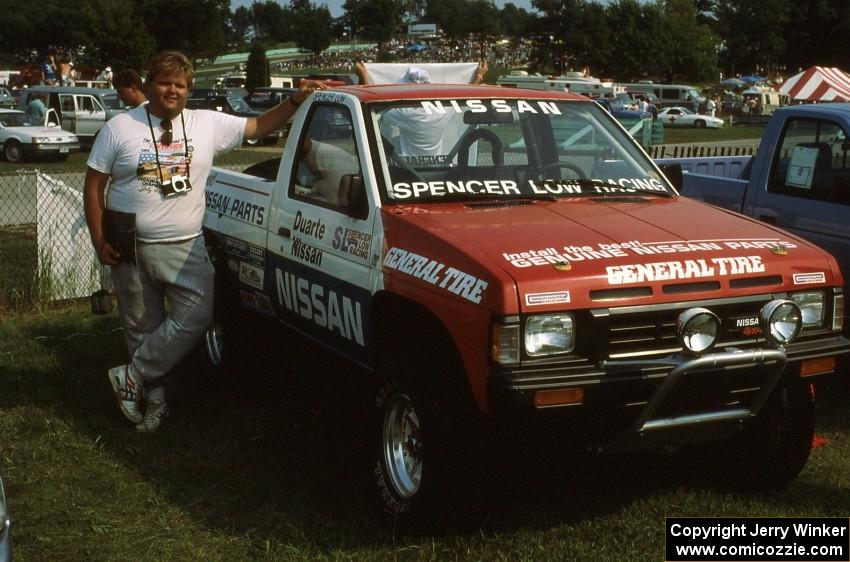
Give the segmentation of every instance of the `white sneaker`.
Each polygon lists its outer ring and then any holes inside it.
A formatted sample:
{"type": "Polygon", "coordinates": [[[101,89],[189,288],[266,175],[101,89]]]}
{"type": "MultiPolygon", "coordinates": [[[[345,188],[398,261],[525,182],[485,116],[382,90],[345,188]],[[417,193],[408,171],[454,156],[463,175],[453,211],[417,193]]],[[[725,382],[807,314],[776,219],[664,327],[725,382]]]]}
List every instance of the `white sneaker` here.
{"type": "Polygon", "coordinates": [[[170,410],[167,403],[163,401],[155,400],[157,401],[149,401],[147,405],[147,410],[143,422],[136,426],[137,431],[144,433],[153,433],[158,430],[164,418],[168,416],[170,410]]]}
{"type": "Polygon", "coordinates": [[[112,368],[108,372],[109,379],[118,401],[122,412],[128,420],[135,424],[139,424],[144,421],[144,417],[139,409],[139,405],[144,395],[144,385],[138,376],[130,367],[130,365],[124,365],[112,368]]]}

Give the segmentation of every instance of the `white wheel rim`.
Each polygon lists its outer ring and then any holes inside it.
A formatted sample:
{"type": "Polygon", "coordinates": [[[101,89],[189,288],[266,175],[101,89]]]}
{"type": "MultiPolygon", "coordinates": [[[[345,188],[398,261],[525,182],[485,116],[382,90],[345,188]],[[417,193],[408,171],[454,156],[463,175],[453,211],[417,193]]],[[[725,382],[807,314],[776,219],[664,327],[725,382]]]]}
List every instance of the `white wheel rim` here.
{"type": "Polygon", "coordinates": [[[383,433],[383,452],[390,482],[395,491],[403,498],[410,498],[417,493],[421,485],[422,469],[423,465],[422,446],[420,439],[420,423],[416,412],[409,398],[405,395],[399,394],[391,398],[385,410],[383,433]]]}

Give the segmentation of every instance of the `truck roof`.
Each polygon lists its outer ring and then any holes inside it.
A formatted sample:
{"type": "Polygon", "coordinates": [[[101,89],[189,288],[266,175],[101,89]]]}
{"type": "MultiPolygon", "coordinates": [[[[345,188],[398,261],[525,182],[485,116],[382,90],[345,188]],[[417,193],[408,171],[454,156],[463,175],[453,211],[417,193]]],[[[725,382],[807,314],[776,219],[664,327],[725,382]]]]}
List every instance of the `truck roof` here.
{"type": "Polygon", "coordinates": [[[442,84],[377,84],[372,85],[337,87],[331,91],[340,91],[356,96],[364,103],[396,100],[421,99],[484,98],[513,99],[548,99],[577,100],[591,102],[589,98],[581,95],[562,92],[486,85],[442,84]]]}
{"type": "Polygon", "coordinates": [[[805,116],[810,114],[814,117],[825,113],[830,114],[846,116],[850,111],[850,103],[820,103],[816,104],[809,104],[785,106],[777,110],[777,112],[782,112],[782,114],[791,113],[805,116]]]}

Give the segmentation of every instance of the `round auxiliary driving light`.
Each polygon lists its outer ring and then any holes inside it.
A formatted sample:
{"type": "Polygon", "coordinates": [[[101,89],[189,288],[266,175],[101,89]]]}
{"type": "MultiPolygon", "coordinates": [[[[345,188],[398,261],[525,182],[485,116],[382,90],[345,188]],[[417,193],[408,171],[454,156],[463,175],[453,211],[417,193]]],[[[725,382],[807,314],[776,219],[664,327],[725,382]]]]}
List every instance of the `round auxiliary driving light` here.
{"type": "Polygon", "coordinates": [[[759,321],[762,331],[769,339],[778,344],[785,345],[795,340],[802,328],[802,313],[798,305],[789,300],[778,299],[769,302],[762,307],[759,316],[759,321]]]}
{"type": "Polygon", "coordinates": [[[720,327],[720,320],[713,312],[704,308],[692,308],[681,313],[677,320],[677,333],[679,341],[683,348],[694,353],[702,353],[711,349],[716,342],[720,327]]]}

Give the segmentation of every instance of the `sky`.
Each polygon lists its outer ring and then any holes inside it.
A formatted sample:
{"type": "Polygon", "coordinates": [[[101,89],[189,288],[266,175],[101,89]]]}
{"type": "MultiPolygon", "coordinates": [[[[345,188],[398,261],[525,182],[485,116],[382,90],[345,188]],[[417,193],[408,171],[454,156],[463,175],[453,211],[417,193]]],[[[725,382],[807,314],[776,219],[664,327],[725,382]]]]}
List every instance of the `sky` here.
{"type": "MultiPolygon", "coordinates": [[[[342,5],[344,4],[344,0],[313,0],[314,3],[319,5],[326,4],[334,18],[343,15],[342,5]]],[[[506,2],[513,2],[516,6],[527,10],[531,10],[531,0],[495,0],[496,7],[502,8],[506,2]]],[[[231,0],[231,11],[241,6],[250,6],[254,0],[231,0]]],[[[285,1],[282,3],[289,3],[285,1]]]]}

